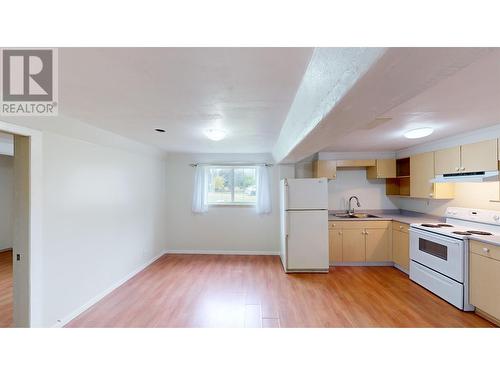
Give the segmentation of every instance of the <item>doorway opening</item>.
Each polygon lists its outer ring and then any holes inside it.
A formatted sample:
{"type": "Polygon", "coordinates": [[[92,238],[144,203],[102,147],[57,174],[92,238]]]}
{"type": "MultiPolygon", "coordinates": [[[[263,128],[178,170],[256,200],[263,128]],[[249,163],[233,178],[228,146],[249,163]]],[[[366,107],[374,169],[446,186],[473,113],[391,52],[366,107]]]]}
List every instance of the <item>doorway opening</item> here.
{"type": "Polygon", "coordinates": [[[14,160],[13,149],[14,137],[10,134],[0,132],[0,328],[13,327],[13,244],[14,222],[14,160]]]}
{"type": "Polygon", "coordinates": [[[24,327],[41,326],[41,302],[40,281],[41,229],[41,190],[42,184],[41,155],[41,132],[0,121],[0,328],[9,327],[24,327]]]}

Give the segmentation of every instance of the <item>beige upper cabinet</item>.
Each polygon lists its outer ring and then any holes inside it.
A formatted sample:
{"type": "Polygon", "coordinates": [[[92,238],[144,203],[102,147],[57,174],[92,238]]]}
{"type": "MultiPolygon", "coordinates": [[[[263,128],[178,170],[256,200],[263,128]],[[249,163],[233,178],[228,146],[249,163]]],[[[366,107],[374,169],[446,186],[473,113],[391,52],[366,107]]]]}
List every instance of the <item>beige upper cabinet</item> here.
{"type": "Polygon", "coordinates": [[[410,157],[410,168],[411,172],[410,183],[410,196],[414,198],[441,199],[452,199],[454,196],[454,185],[449,183],[433,183],[429,181],[435,177],[435,152],[428,152],[426,153],[417,154],[410,157]]]}
{"type": "Polygon", "coordinates": [[[498,141],[495,139],[455,147],[442,150],[435,151],[435,171],[436,175],[446,174],[450,173],[467,172],[490,171],[498,169],[498,141]]]}
{"type": "Polygon", "coordinates": [[[433,183],[429,182],[434,176],[434,155],[431,151],[426,153],[417,154],[410,157],[410,169],[411,173],[410,184],[410,196],[417,198],[433,198],[433,183]]]}
{"type": "Polygon", "coordinates": [[[335,179],[336,177],[336,173],[337,165],[336,161],[332,160],[315,160],[317,161],[313,161],[313,177],[316,178],[322,178],[335,179]]]}
{"type": "Polygon", "coordinates": [[[461,171],[464,172],[490,171],[498,169],[498,161],[497,140],[495,139],[461,146],[461,171]]]}
{"type": "Polygon", "coordinates": [[[461,163],[461,151],[460,146],[450,148],[436,151],[435,154],[435,174],[439,175],[451,173],[456,173],[460,171],[461,163]]]}
{"type": "Polygon", "coordinates": [[[367,169],[367,179],[390,178],[396,178],[396,159],[382,159],[377,161],[376,159],[375,166],[369,166],[367,169]]]}

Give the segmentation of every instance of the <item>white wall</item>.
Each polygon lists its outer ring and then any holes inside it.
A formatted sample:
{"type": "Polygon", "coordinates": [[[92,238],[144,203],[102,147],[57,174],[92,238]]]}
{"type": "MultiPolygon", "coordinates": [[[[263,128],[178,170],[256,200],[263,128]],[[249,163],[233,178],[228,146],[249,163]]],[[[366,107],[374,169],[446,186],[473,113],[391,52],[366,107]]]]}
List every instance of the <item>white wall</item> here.
{"type": "Polygon", "coordinates": [[[13,204],[14,200],[13,183],[13,156],[0,155],[0,250],[12,247],[13,233],[13,204]]]}
{"type": "Polygon", "coordinates": [[[358,210],[369,209],[397,209],[396,205],[385,195],[385,179],[375,180],[368,180],[366,177],[366,168],[349,168],[347,169],[337,169],[336,180],[329,180],[329,209],[334,210],[343,210],[347,208],[349,196],[356,195],[359,199],[361,204],[360,208],[354,207],[358,210]]]}
{"type": "Polygon", "coordinates": [[[43,259],[44,321],[46,325],[52,325],[59,319],[64,318],[140,266],[164,251],[166,224],[164,220],[165,162],[159,158],[99,145],[51,133],[45,132],[43,139],[44,184],[43,189],[43,231],[44,253],[43,259]]]}
{"type": "MultiPolygon", "coordinates": [[[[268,215],[258,215],[253,207],[210,207],[208,213],[202,214],[194,214],[191,210],[193,189],[194,169],[188,164],[199,162],[207,163],[214,162],[273,162],[270,154],[178,154],[168,154],[167,163],[167,216],[168,226],[167,249],[171,251],[185,251],[259,253],[279,253],[279,216],[278,183],[280,176],[280,166],[273,166],[270,170],[272,187],[272,213],[268,215]]],[[[293,166],[286,166],[286,173],[293,173],[293,166]]]]}

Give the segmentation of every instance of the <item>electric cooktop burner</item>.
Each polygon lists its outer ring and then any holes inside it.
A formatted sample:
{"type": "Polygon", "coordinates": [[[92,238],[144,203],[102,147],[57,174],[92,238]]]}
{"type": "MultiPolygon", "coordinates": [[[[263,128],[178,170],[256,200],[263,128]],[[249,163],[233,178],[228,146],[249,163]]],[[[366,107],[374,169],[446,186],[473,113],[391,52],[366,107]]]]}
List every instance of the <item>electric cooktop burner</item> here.
{"type": "Polygon", "coordinates": [[[469,231],[456,231],[452,232],[455,234],[462,235],[474,235],[472,234],[481,235],[492,235],[492,233],[481,231],[471,230],[467,230],[469,231]]]}
{"type": "Polygon", "coordinates": [[[425,224],[420,224],[424,227],[436,228],[445,227],[453,227],[453,225],[441,223],[435,224],[429,224],[423,223],[425,224]]]}
{"type": "Polygon", "coordinates": [[[492,235],[492,233],[483,231],[472,230],[468,230],[469,233],[479,235],[492,235]]]}

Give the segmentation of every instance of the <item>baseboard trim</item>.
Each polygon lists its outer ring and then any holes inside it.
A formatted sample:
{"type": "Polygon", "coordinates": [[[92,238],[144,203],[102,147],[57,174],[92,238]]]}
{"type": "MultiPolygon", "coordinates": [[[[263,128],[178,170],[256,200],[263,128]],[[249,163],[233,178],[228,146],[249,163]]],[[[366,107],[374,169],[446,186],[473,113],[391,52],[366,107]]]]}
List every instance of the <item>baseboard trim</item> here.
{"type": "Polygon", "coordinates": [[[334,262],[330,263],[330,266],[364,266],[362,267],[369,266],[394,266],[393,262],[388,261],[386,262],[334,262]]]}
{"type": "Polygon", "coordinates": [[[500,327],[500,320],[485,312],[477,308],[475,309],[475,313],[484,319],[487,320],[493,324],[494,324],[499,327],[500,327]]]}
{"type": "Polygon", "coordinates": [[[166,250],[164,254],[184,254],[188,255],[188,254],[211,255],[253,255],[266,256],[271,255],[275,256],[281,254],[278,252],[256,251],[237,251],[229,250],[231,251],[221,250],[166,250]]]}
{"type": "Polygon", "coordinates": [[[143,270],[153,263],[165,254],[165,252],[161,252],[161,253],[145,263],[140,266],[112,285],[108,288],[91,299],[79,308],[75,310],[71,313],[65,317],[57,321],[51,328],[59,328],[63,327],[82,313],[90,308],[114,290],[122,285],[143,270]]]}
{"type": "Polygon", "coordinates": [[[395,263],[394,262],[394,267],[404,273],[408,275],[409,275],[409,270],[406,269],[395,263]]]}

